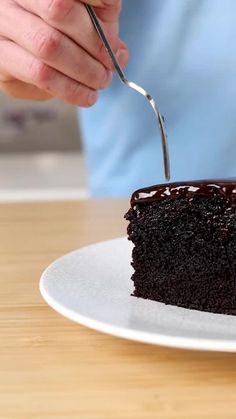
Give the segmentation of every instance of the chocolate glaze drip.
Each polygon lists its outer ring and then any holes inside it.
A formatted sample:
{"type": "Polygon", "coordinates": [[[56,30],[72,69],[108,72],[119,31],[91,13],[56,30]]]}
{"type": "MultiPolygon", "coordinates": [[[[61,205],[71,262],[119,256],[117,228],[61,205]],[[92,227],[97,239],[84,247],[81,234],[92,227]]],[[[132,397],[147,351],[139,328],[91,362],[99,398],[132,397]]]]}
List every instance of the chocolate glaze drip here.
{"type": "Polygon", "coordinates": [[[231,179],[229,180],[206,180],[198,181],[178,182],[166,184],[156,185],[140,189],[134,192],[131,198],[131,207],[135,206],[135,204],[145,202],[152,202],[161,200],[169,198],[174,199],[180,196],[186,197],[201,196],[212,196],[221,194],[223,196],[228,200],[232,202],[236,202],[236,179],[231,179]]]}

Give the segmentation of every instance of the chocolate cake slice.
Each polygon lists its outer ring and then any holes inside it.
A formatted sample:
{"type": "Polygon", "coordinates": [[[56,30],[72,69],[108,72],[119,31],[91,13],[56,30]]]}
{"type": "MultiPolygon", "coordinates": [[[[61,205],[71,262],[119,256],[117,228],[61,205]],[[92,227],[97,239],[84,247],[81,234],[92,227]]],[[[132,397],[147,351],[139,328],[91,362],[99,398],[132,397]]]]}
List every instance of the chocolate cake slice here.
{"type": "Polygon", "coordinates": [[[210,181],[174,183],[154,186],[136,191],[131,197],[131,207],[125,217],[129,220],[128,237],[134,244],[132,258],[134,290],[134,296],[192,309],[227,314],[236,315],[236,181],[210,181]]]}

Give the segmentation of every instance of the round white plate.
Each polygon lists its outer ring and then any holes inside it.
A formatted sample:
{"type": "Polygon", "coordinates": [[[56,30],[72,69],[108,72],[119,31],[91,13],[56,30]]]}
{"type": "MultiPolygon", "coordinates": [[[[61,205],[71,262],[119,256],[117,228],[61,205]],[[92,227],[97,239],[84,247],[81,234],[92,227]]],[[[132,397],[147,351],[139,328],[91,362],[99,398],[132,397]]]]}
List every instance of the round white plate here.
{"type": "Polygon", "coordinates": [[[132,270],[130,265],[132,245],[125,237],[111,241],[103,242],[77,250],[62,257],[49,266],[43,274],[40,281],[40,288],[42,295],[48,304],[65,317],[94,329],[120,337],[143,342],[181,348],[204,350],[236,352],[236,316],[221,315],[185,309],[156,302],[137,298],[131,296],[133,285],[131,280],[132,270]]]}

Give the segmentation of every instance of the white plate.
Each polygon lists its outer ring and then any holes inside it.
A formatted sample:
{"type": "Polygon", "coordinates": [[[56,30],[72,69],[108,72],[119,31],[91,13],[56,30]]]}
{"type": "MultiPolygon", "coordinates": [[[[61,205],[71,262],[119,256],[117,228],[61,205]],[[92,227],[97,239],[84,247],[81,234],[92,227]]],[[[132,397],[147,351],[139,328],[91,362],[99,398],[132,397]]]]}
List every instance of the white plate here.
{"type": "Polygon", "coordinates": [[[43,274],[40,281],[40,288],[42,295],[49,305],[66,317],[91,328],[120,337],[143,342],[181,348],[204,350],[236,352],[236,316],[221,315],[185,309],[147,300],[131,297],[133,286],[131,279],[132,269],[130,265],[132,245],[125,237],[111,241],[103,242],[77,250],[62,257],[49,266],[43,274]]]}

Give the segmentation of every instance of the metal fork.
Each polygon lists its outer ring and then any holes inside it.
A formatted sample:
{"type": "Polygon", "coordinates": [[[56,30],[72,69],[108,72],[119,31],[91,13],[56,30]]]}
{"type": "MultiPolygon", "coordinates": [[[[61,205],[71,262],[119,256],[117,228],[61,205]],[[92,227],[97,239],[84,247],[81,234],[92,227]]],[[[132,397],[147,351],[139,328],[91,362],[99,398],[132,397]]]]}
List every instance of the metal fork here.
{"type": "Polygon", "coordinates": [[[164,119],[158,108],[158,107],[152,96],[143,88],[135,83],[126,79],[125,75],[118,63],[108,40],[107,39],[105,34],[100,23],[92,6],[86,4],[85,6],[90,17],[96,30],[104,45],[108,53],[116,71],[120,79],[125,85],[143,95],[148,101],[154,111],[157,118],[161,136],[163,153],[164,168],[164,172],[166,180],[170,180],[170,165],[168,145],[167,136],[164,123],[164,119]]]}

